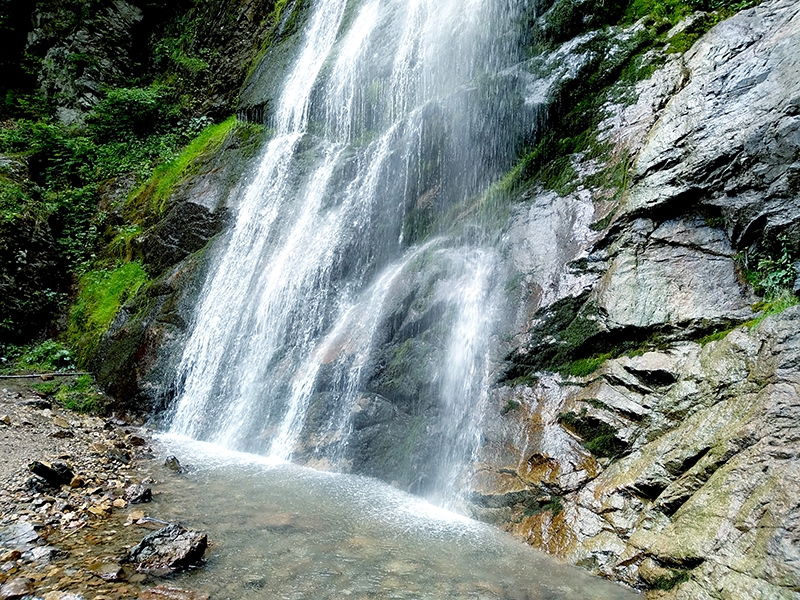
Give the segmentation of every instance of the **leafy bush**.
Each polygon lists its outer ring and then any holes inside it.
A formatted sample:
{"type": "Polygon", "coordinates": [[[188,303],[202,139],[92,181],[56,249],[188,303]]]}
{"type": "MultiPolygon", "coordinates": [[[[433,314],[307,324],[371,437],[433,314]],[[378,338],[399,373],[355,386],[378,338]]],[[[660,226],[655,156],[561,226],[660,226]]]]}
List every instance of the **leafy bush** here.
{"type": "Polygon", "coordinates": [[[775,242],[765,240],[755,245],[738,255],[737,259],[746,279],[753,287],[756,294],[770,300],[781,296],[790,291],[794,283],[796,276],[794,265],[800,254],[798,248],[793,246],[785,235],[780,235],[775,242]]]}
{"type": "Polygon", "coordinates": [[[75,369],[74,359],[70,350],[61,343],[52,340],[48,340],[38,344],[27,346],[6,345],[0,348],[0,363],[3,371],[7,373],[28,372],[38,373],[71,371],[75,369]]]}
{"type": "Polygon", "coordinates": [[[146,88],[118,88],[109,90],[105,98],[95,106],[86,119],[90,134],[100,143],[112,141],[126,142],[131,138],[144,138],[164,128],[169,122],[171,116],[159,90],[153,87],[146,88]]]}

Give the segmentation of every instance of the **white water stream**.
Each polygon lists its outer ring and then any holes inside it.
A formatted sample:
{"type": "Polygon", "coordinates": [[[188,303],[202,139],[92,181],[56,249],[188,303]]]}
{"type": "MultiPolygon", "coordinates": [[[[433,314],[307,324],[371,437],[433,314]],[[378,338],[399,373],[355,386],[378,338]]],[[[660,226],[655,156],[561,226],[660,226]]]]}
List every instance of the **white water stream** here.
{"type": "MultiPolygon", "coordinates": [[[[390,408],[411,424],[390,443],[421,455],[435,445],[436,456],[419,460],[395,477],[430,482],[417,487],[443,506],[452,506],[480,437],[478,425],[489,383],[491,339],[498,313],[502,280],[497,252],[474,236],[448,236],[445,212],[481,192],[503,167],[503,125],[493,108],[504,100],[485,91],[479,83],[505,67],[511,11],[499,0],[313,0],[293,65],[287,74],[273,116],[274,132],[242,197],[231,201],[237,217],[207,278],[178,370],[178,393],[171,421],[171,432],[237,450],[346,470],[352,468],[357,453],[354,416],[396,401],[375,382],[404,358],[419,327],[408,326],[410,337],[395,344],[395,356],[381,354],[399,326],[391,319],[410,319],[417,307],[432,333],[426,364],[428,387],[414,396],[411,408],[390,408]],[[426,476],[407,472],[424,467],[426,476]]],[[[388,462],[406,460],[399,449],[388,462]]],[[[391,429],[391,418],[373,424],[391,429]]],[[[378,465],[365,470],[383,477],[378,465]]]]}

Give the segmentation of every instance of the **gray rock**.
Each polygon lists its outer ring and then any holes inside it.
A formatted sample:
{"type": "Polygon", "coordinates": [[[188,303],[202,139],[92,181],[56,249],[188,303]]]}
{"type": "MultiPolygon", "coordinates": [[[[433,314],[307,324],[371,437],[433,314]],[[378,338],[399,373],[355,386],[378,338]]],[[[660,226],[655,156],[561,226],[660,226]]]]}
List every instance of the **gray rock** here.
{"type": "Polygon", "coordinates": [[[131,504],[146,503],[152,500],[152,489],[139,484],[135,484],[128,487],[125,492],[125,500],[131,504]]]}
{"type": "Polygon", "coordinates": [[[32,581],[26,578],[19,578],[19,577],[9,581],[0,587],[0,600],[15,600],[23,597],[29,594],[33,587],[32,581]]]}
{"type": "Polygon", "coordinates": [[[628,214],[640,214],[657,210],[685,209],[687,205],[714,207],[722,212],[728,233],[736,248],[748,243],[761,231],[768,235],[781,231],[792,231],[796,242],[799,234],[800,202],[797,195],[798,153],[800,145],[800,58],[796,51],[800,38],[797,20],[800,8],[794,0],[776,0],[744,12],[718,25],[687,54],[685,68],[691,79],[668,103],[638,157],[635,169],[635,182],[624,210],[628,214]]]}
{"type": "Polygon", "coordinates": [[[196,564],[201,560],[207,546],[207,535],[200,532],[186,529],[175,522],[165,527],[148,535],[138,544],[129,551],[127,561],[133,563],[139,572],[161,576],[184,569],[196,564]]]}
{"type": "Polygon", "coordinates": [[[39,539],[39,536],[32,524],[26,521],[21,521],[7,527],[0,531],[0,544],[4,547],[22,551],[27,550],[35,546],[39,539]]]}
{"type": "Polygon", "coordinates": [[[164,465],[167,469],[176,473],[182,472],[182,467],[177,457],[173,456],[169,456],[164,460],[164,465]]]}

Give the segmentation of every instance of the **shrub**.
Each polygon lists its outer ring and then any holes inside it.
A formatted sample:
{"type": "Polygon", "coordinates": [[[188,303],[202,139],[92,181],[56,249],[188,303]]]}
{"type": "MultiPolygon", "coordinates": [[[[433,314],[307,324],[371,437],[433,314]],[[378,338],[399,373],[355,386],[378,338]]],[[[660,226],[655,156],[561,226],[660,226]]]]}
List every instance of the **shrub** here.
{"type": "Polygon", "coordinates": [[[159,89],[152,87],[147,88],[121,88],[111,89],[103,100],[96,105],[86,119],[90,133],[100,142],[118,141],[123,142],[132,138],[144,138],[162,129],[169,121],[169,115],[159,89]]]}

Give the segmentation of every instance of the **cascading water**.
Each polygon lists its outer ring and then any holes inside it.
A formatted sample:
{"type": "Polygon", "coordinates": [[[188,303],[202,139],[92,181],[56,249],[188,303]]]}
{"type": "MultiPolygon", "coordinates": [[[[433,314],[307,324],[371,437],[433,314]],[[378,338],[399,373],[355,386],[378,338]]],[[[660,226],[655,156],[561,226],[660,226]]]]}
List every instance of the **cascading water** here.
{"type": "Polygon", "coordinates": [[[171,431],[236,449],[376,475],[431,496],[446,506],[453,503],[453,488],[480,441],[477,423],[488,386],[491,340],[503,284],[501,263],[474,213],[474,200],[508,165],[515,143],[508,92],[498,75],[515,60],[513,13],[501,0],[317,0],[311,5],[303,36],[269,123],[275,128],[243,197],[231,201],[237,217],[210,270],[178,370],[179,391],[171,423],[171,431]]]}

